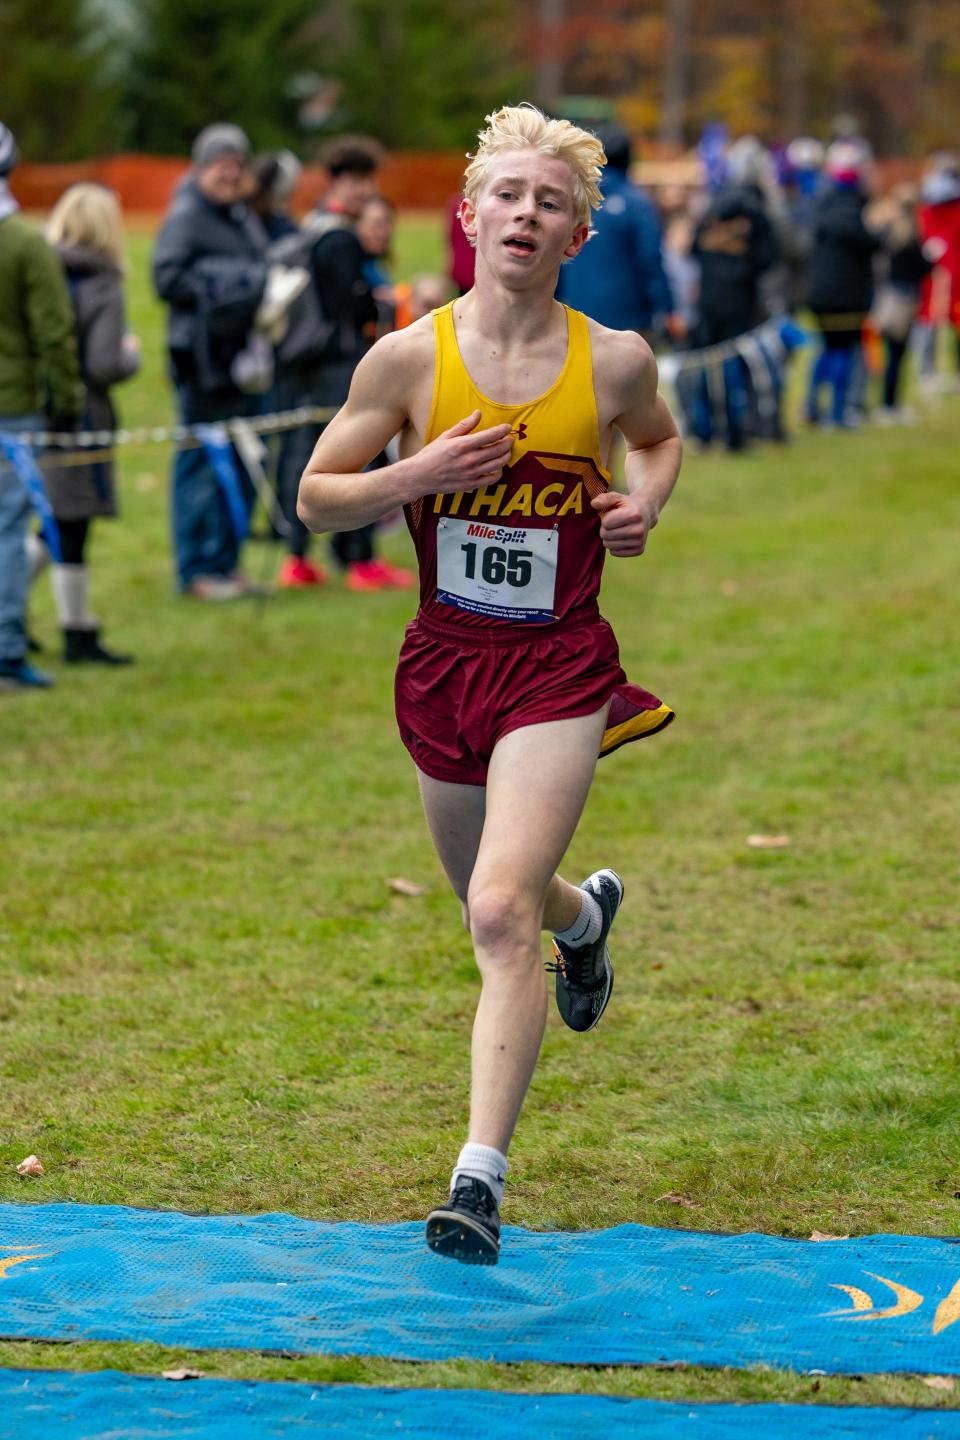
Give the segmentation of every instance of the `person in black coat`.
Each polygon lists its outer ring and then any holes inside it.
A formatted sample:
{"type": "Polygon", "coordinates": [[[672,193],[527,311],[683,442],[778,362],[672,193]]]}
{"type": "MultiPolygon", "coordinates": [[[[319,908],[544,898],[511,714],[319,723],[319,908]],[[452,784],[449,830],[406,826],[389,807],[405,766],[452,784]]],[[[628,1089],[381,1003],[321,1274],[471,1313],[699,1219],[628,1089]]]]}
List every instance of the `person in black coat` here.
{"type": "MultiPolygon", "coordinates": [[[[267,232],[242,199],[249,192],[249,143],[243,131],[231,124],[214,124],[201,131],[192,147],[193,171],[177,191],[157,239],[153,257],[153,277],[158,296],[169,305],[168,337],[171,371],[183,424],[214,422],[256,414],[260,400],[237,385],[235,363],[247,344],[266,281],[267,232]]],[[[173,478],[173,528],[180,590],[201,599],[231,599],[251,588],[238,569],[241,540],[237,518],[202,446],[186,445],[176,453],[173,478]]],[[[248,507],[252,498],[248,489],[241,499],[248,507]]]]}
{"type": "Polygon", "coordinates": [[[824,169],[827,182],[814,207],[812,218],[813,237],[809,265],[809,304],[823,336],[823,348],[813,368],[807,402],[807,417],[811,424],[820,424],[819,391],[826,383],[832,390],[831,423],[842,428],[854,424],[847,403],[851,379],[860,354],[862,327],[873,298],[873,257],[882,239],[863,222],[867,197],[863,187],[864,153],[860,146],[844,140],[835,142],[827,152],[824,169]]]}
{"type": "MultiPolygon", "coordinates": [[[[348,136],[331,142],[321,157],[331,179],[321,205],[306,217],[303,229],[318,236],[311,253],[311,276],[330,333],[322,356],[297,369],[287,377],[291,404],[339,408],[346,400],[354,371],[376,337],[377,306],[366,274],[366,258],[354,228],[367,202],[376,194],[376,174],[381,158],[380,146],[369,138],[348,136]]],[[[280,573],[280,584],[296,587],[320,583],[325,573],[307,559],[309,533],[295,512],[299,481],[324,426],[310,424],[295,431],[281,456],[277,487],[291,531],[291,557],[280,573]]],[[[413,575],[376,557],[373,525],[330,536],[331,553],[336,567],[344,573],[346,588],[358,592],[411,587],[413,575]]]]}
{"type": "MultiPolygon", "coordinates": [[[[126,328],[123,288],[124,259],[121,211],[115,194],[101,185],[82,183],[68,188],[51,213],[46,238],[55,246],[65,270],[76,319],[77,342],[85,404],[79,425],[86,430],[113,431],[117,423],[109,388],[135,375],[140,365],[140,346],[126,328]]],[[[100,643],[98,623],[89,608],[89,572],[85,553],[91,520],[96,517],[114,517],[117,512],[114,467],[109,445],[95,445],[96,458],[85,464],[56,464],[56,451],[48,451],[42,463],[45,487],[59,530],[61,559],[53,569],[54,598],[64,639],[64,658],[68,663],[87,662],[111,665],[128,664],[132,657],[114,652],[100,643]]]]}
{"type": "MultiPolygon", "coordinates": [[[[714,347],[748,332],[764,318],[759,280],[777,260],[778,248],[759,180],[766,153],[759,141],[746,136],[729,151],[727,177],[696,229],[691,253],[700,268],[699,321],[693,340],[695,348],[714,347]]],[[[744,361],[735,354],[713,367],[723,384],[727,447],[732,450],[741,449],[746,440],[745,421],[748,400],[747,375],[744,361]]],[[[704,376],[695,408],[695,434],[704,444],[710,441],[714,429],[709,377],[704,376]]]]}
{"type": "Polygon", "coordinates": [[[870,319],[885,345],[886,355],[882,389],[882,405],[875,416],[879,424],[912,423],[914,416],[898,404],[903,361],[920,303],[922,283],[945,253],[947,243],[938,239],[922,240],[918,220],[919,191],[911,185],[900,185],[875,207],[874,220],[884,225],[883,239],[886,273],[875,297],[870,319]]]}

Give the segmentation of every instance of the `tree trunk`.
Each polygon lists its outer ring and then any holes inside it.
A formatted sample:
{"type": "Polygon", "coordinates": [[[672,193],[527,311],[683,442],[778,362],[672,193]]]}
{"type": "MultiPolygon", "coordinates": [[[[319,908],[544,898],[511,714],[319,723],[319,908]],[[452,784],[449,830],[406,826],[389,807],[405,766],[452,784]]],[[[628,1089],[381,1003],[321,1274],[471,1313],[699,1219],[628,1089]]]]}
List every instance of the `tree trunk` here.
{"type": "Polygon", "coordinates": [[[787,141],[805,133],[807,120],[806,69],[806,47],[803,21],[798,12],[798,0],[782,0],[780,8],[779,70],[781,95],[780,122],[783,131],[781,139],[787,141]]]}
{"type": "Polygon", "coordinates": [[[547,110],[555,110],[564,87],[564,68],[561,50],[561,27],[565,18],[566,0],[537,0],[538,57],[537,62],[537,91],[541,105],[547,110]]]}
{"type": "Polygon", "coordinates": [[[690,0],[665,0],[666,41],[663,86],[663,97],[660,134],[663,144],[677,148],[683,148],[688,91],[688,75],[690,0]]]}

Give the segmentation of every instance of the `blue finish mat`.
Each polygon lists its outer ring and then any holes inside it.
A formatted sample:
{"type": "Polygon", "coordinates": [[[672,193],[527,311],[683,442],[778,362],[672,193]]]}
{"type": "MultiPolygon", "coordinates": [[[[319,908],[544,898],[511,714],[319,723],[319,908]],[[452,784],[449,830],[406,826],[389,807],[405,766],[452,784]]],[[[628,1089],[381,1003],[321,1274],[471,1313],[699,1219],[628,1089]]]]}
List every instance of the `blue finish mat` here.
{"type": "Polygon", "coordinates": [[[899,1440],[956,1440],[960,1435],[960,1411],[757,1404],[698,1404],[580,1395],[555,1396],[479,1391],[431,1391],[208,1379],[179,1383],[103,1371],[87,1374],[35,1371],[0,1371],[0,1440],[56,1434],[58,1440],[177,1440],[200,1436],[207,1440],[269,1440],[311,1435],[342,1436],[355,1440],[411,1436],[424,1440],[451,1440],[452,1436],[495,1436],[497,1440],[615,1440],[727,1440],[759,1433],[785,1440],[829,1440],[896,1435],[899,1440]]]}
{"type": "Polygon", "coordinates": [[[507,1226],[500,1265],[494,1269],[467,1267],[435,1257],[425,1247],[420,1222],[381,1226],[310,1221],[286,1215],[197,1217],[116,1207],[0,1204],[0,1336],[20,1338],[139,1340],[175,1345],[382,1356],[408,1360],[464,1358],[580,1364],[683,1362],[712,1366],[766,1365],[832,1373],[918,1372],[960,1374],[960,1245],[946,1240],[881,1235],[821,1244],[754,1235],[727,1236],[626,1225],[599,1232],[537,1233],[507,1226]]]}

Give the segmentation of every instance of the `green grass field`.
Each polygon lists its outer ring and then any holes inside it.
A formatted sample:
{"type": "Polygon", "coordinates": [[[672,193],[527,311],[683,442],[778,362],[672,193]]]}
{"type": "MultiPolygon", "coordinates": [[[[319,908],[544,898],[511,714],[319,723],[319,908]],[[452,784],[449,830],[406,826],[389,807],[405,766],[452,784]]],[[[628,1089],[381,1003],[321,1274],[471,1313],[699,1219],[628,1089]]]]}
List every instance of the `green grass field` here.
{"type": "MultiPolygon", "coordinates": [[[[564,869],[574,879],[607,862],[624,874],[628,899],[616,930],[616,999],[597,1033],[575,1038],[553,1017],[513,1151],[505,1220],[540,1228],[646,1224],[786,1234],[960,1233],[960,1056],[958,1052],[956,562],[960,401],[946,399],[914,429],[795,436],[789,446],[687,461],[677,493],[643,560],[608,562],[603,598],[631,676],[671,700],[679,715],[670,732],[605,760],[564,869]],[[745,844],[751,833],[788,834],[788,847],[765,852],[745,844]]],[[[174,595],[166,526],[167,450],[143,447],[122,454],[123,519],[94,531],[95,597],[109,640],[140,658],[131,672],[57,671],[55,693],[1,697],[0,1199],[31,1204],[56,1199],[227,1212],[282,1210],[323,1218],[419,1219],[441,1194],[465,1131],[469,1027],[478,987],[469,945],[422,824],[412,771],[392,721],[392,674],[409,596],[281,593],[265,603],[199,607],[174,595]],[[44,1159],[45,1177],[20,1181],[15,1164],[32,1151],[44,1159]],[[427,888],[417,899],[391,892],[396,875],[427,888]]],[[[826,1380],[759,1371],[589,1370],[202,1355],[202,1370],[227,1375],[579,1390],[668,1397],[950,1404],[915,1379],[826,1380]]],[[[149,364],[117,397],[127,423],[167,420],[158,311],[146,289],[147,237],[135,234],[131,309],[149,364]]],[[[2,1344],[0,1364],[161,1369],[178,1353],[146,1346],[2,1344]]],[[[401,230],[399,273],[438,267],[439,234],[423,221],[401,230]]],[[[53,648],[57,636],[44,580],[32,603],[32,628],[53,648]]],[[[248,547],[248,569],[273,575],[281,553],[264,543],[248,547]]],[[[403,531],[385,540],[392,559],[410,556],[403,531]]]]}

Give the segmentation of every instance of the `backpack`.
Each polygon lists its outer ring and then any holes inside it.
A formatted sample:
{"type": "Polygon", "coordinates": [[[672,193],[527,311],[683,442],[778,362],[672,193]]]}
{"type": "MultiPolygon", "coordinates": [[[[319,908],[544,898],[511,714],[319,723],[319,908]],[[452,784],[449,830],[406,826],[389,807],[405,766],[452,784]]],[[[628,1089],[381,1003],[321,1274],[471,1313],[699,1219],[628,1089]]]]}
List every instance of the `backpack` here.
{"type": "Polygon", "coordinates": [[[318,363],[326,357],[336,326],[325,314],[313,276],[315,248],[331,232],[343,228],[344,222],[339,216],[321,214],[298,233],[284,236],[272,243],[268,251],[268,264],[307,269],[311,280],[294,299],[286,313],[286,328],[275,346],[276,361],[279,368],[298,368],[318,363]]]}

